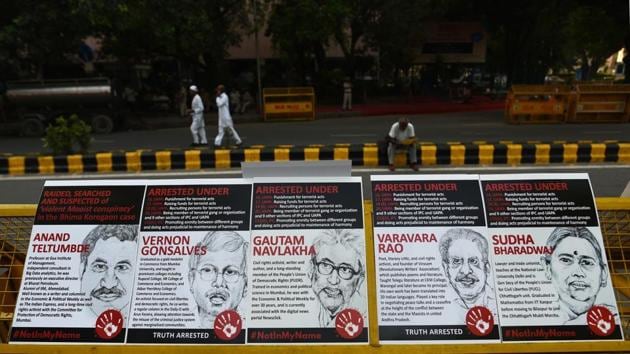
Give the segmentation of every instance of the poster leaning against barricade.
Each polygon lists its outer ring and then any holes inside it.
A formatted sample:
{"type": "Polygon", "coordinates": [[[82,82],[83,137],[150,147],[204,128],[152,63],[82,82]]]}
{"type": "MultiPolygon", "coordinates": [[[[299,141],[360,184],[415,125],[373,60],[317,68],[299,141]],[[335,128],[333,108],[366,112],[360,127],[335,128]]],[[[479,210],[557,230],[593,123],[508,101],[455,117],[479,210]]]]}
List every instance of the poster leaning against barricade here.
{"type": "Polygon", "coordinates": [[[79,186],[76,181],[47,181],[44,186],[35,217],[10,339],[11,343],[123,343],[130,316],[129,310],[134,288],[138,242],[138,228],[145,186],[143,181],[112,181],[82,181],[79,186]]]}
{"type": "Polygon", "coordinates": [[[248,323],[248,343],[268,344],[273,343],[368,343],[367,293],[365,243],[361,178],[348,177],[323,179],[307,178],[275,179],[254,179],[250,267],[252,281],[248,284],[251,297],[251,313],[248,323]]]}
{"type": "Polygon", "coordinates": [[[148,181],[138,240],[139,250],[136,275],[136,287],[127,339],[128,343],[180,344],[185,343],[208,344],[216,343],[243,344],[246,338],[246,320],[249,310],[247,259],[250,245],[249,230],[252,185],[248,180],[238,179],[184,180],[148,181]]]}
{"type": "Polygon", "coordinates": [[[494,286],[494,274],[491,264],[482,198],[477,175],[414,175],[388,176],[371,176],[374,208],[374,238],[379,334],[379,342],[388,344],[429,343],[499,342],[499,325],[494,286]]]}
{"type": "Polygon", "coordinates": [[[502,336],[503,341],[565,341],[588,340],[623,340],[619,315],[616,303],[590,181],[587,174],[524,174],[520,175],[481,175],[481,181],[491,242],[491,250],[494,266],[502,336]]]}

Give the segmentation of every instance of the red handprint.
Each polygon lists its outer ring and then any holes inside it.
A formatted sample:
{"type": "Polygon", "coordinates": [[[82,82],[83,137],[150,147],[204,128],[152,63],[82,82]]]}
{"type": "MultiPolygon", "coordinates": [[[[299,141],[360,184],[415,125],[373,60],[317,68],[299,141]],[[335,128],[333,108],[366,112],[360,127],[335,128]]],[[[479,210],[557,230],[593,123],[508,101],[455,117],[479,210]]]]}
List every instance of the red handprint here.
{"type": "Polygon", "coordinates": [[[218,314],[214,322],[214,331],[217,337],[222,340],[227,341],[231,340],[237,337],[240,333],[242,329],[242,323],[240,315],[236,311],[232,310],[227,310],[218,314]]]}
{"type": "Polygon", "coordinates": [[[364,327],[364,323],[363,316],[357,310],[351,309],[344,309],[336,316],[335,323],[336,331],[342,338],[347,339],[353,339],[358,337],[362,332],[364,327]]]}
{"type": "Polygon", "coordinates": [[[478,336],[485,336],[489,335],[492,331],[494,327],[494,321],[493,316],[490,310],[485,307],[477,306],[470,309],[469,310],[466,315],[466,325],[473,335],[478,336]]]}
{"type": "Polygon", "coordinates": [[[115,337],[122,331],[123,325],[123,318],[121,313],[116,310],[111,309],[104,312],[97,318],[95,326],[96,334],[102,339],[111,339],[115,337]]]}
{"type": "Polygon", "coordinates": [[[605,307],[601,306],[594,306],[587,312],[587,323],[591,331],[595,334],[599,336],[608,336],[614,332],[615,326],[615,321],[614,316],[610,310],[605,307]]]}

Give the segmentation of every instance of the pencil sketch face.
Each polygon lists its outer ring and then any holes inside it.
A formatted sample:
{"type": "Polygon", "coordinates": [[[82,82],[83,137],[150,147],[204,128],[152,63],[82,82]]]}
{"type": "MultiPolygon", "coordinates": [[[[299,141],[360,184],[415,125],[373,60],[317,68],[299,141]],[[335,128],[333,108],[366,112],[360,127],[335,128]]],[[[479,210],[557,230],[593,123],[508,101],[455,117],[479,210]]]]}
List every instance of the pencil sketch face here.
{"type": "Polygon", "coordinates": [[[81,281],[81,291],[92,296],[92,311],[98,315],[108,309],[124,310],[129,304],[131,299],[134,276],[134,268],[137,244],[132,241],[121,241],[114,236],[105,240],[99,238],[87,259],[81,281]]]}
{"type": "Polygon", "coordinates": [[[191,271],[190,277],[191,281],[191,290],[200,311],[213,317],[226,310],[237,308],[246,292],[246,282],[245,271],[242,267],[244,260],[243,249],[241,247],[232,252],[224,250],[210,251],[200,258],[195,270],[191,271]]]}
{"type": "Polygon", "coordinates": [[[592,245],[585,239],[574,237],[567,237],[558,243],[551,256],[551,260],[546,270],[547,275],[554,285],[561,300],[569,303],[575,301],[588,303],[589,308],[594,304],[597,295],[601,287],[605,286],[607,274],[605,269],[600,266],[598,255],[592,245]]]}
{"type": "Polygon", "coordinates": [[[484,290],[486,282],[488,268],[488,264],[484,260],[485,258],[476,243],[470,240],[464,239],[458,239],[453,241],[448,249],[448,259],[443,260],[445,269],[450,282],[452,286],[455,290],[464,300],[469,301],[476,299],[484,290]]]}
{"type": "Polygon", "coordinates": [[[361,279],[360,272],[361,271],[360,258],[356,251],[352,249],[339,244],[335,245],[322,244],[320,248],[313,266],[313,273],[311,277],[313,290],[322,305],[332,314],[342,309],[352,296],[356,292],[361,279]]]}

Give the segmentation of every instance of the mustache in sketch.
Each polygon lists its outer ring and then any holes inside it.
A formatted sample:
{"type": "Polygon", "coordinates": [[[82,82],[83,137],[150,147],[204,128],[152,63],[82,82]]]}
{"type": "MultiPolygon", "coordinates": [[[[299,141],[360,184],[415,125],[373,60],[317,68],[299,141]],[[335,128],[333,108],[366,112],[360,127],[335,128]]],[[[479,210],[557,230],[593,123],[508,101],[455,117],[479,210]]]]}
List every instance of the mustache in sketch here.
{"type": "Polygon", "coordinates": [[[320,291],[321,294],[322,292],[328,296],[333,297],[334,297],[338,296],[342,294],[342,292],[339,288],[325,287],[321,290],[320,291]]]}
{"type": "Polygon", "coordinates": [[[479,279],[475,276],[471,274],[467,274],[459,276],[461,275],[456,276],[455,280],[456,282],[469,283],[475,283],[479,281],[479,279]]]}
{"type": "Polygon", "coordinates": [[[103,287],[98,288],[91,291],[91,296],[93,297],[100,298],[104,296],[109,296],[113,295],[117,297],[122,297],[125,293],[126,292],[121,289],[120,289],[116,286],[115,286],[111,288],[103,287]]]}
{"type": "Polygon", "coordinates": [[[218,297],[222,298],[224,301],[228,299],[229,297],[229,293],[227,290],[223,289],[215,289],[217,290],[207,291],[205,295],[207,298],[218,297]]]}

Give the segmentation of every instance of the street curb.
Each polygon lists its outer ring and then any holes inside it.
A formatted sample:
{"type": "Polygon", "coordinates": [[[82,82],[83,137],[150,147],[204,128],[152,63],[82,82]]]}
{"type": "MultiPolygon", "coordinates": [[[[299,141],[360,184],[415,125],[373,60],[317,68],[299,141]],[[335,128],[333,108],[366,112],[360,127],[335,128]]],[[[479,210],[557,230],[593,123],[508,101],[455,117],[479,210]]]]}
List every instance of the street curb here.
{"type": "MultiPolygon", "coordinates": [[[[122,171],[130,172],[176,170],[223,169],[239,167],[241,162],[278,161],[351,160],[353,166],[377,167],[387,165],[386,147],[373,144],[339,144],[332,146],[317,145],[301,146],[284,145],[271,147],[258,146],[230,149],[198,148],[185,150],[145,150],[52,156],[48,155],[22,156],[0,156],[0,175],[50,174],[63,173],[79,174],[86,172],[100,172],[104,173],[122,171]]],[[[418,162],[421,166],[444,165],[456,166],[473,165],[502,165],[509,166],[525,164],[534,165],[585,163],[611,163],[630,164],[630,142],[582,142],[516,143],[503,141],[499,143],[478,142],[474,143],[418,143],[418,162]]],[[[396,156],[396,166],[406,166],[406,158],[403,151],[396,156]]]]}

